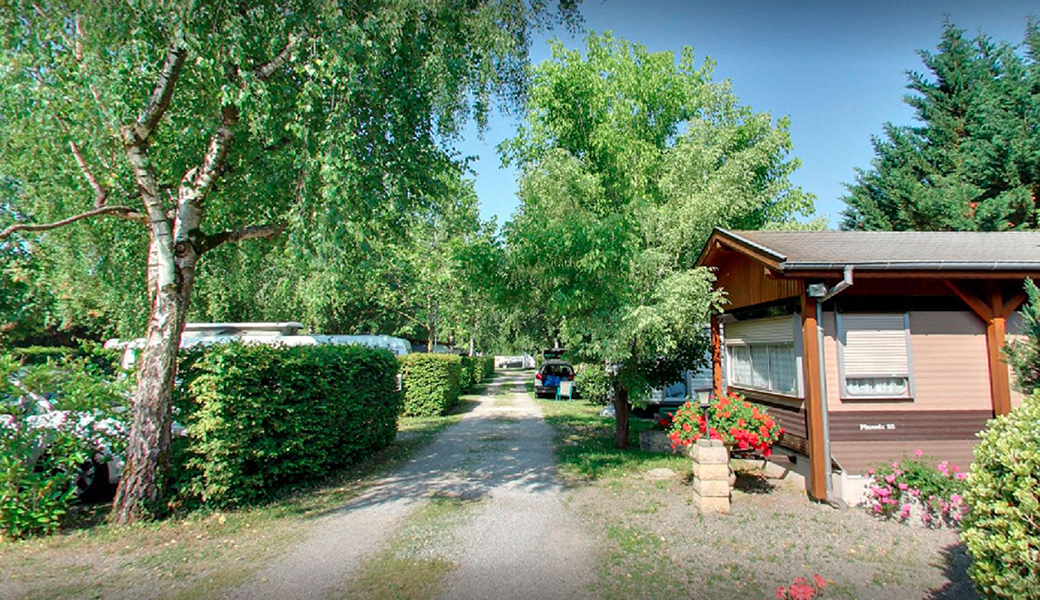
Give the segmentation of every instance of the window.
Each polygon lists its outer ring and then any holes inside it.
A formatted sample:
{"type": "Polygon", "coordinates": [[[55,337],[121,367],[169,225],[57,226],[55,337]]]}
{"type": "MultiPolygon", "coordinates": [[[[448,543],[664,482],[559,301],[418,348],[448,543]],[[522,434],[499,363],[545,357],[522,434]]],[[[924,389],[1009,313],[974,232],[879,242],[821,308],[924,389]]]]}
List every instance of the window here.
{"type": "Polygon", "coordinates": [[[795,324],[792,315],[778,318],[756,319],[725,324],[726,346],[730,380],[734,386],[752,388],[788,395],[799,395],[797,354],[795,346],[795,324]]]}
{"type": "Polygon", "coordinates": [[[839,313],[837,319],[840,338],[839,353],[842,372],[842,396],[848,398],[912,398],[912,382],[910,364],[909,320],[907,313],[869,314],[839,313]]]}

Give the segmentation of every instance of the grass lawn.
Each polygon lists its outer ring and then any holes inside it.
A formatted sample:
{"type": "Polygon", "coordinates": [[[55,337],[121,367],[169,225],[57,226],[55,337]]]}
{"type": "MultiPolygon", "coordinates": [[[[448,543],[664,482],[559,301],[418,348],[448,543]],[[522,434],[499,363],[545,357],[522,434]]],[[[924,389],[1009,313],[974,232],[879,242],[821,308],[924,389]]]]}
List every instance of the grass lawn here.
{"type": "Polygon", "coordinates": [[[476,403],[464,396],[457,408],[448,416],[424,418],[401,418],[397,440],[392,445],[329,480],[263,506],[233,511],[190,514],[182,517],[127,527],[113,527],[104,522],[109,506],[86,507],[76,510],[70,526],[56,536],[17,542],[0,542],[0,598],[167,597],[220,597],[223,590],[243,583],[255,570],[308,532],[313,519],[353,499],[382,475],[404,462],[445,428],[459,421],[476,403]]]}

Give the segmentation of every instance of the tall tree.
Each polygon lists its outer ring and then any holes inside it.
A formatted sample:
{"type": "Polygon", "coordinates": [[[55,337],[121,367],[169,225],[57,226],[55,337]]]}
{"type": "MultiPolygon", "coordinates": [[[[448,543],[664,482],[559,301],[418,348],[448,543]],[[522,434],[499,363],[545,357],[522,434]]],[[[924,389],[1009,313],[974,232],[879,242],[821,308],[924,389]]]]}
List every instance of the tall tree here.
{"type": "Polygon", "coordinates": [[[15,235],[31,244],[64,248],[84,280],[107,267],[107,256],[145,266],[132,293],[149,306],[144,348],[139,363],[126,465],[112,514],[117,521],[130,522],[146,516],[161,497],[169,460],[171,407],[177,348],[203,255],[228,243],[287,234],[288,243],[314,256],[341,242],[363,251],[366,240],[399,232],[401,219],[415,208],[431,176],[456,163],[445,145],[471,113],[481,123],[494,96],[522,97],[530,28],[559,17],[574,22],[574,2],[561,2],[558,12],[540,1],[506,0],[464,3],[445,0],[198,2],[104,2],[13,1],[0,14],[0,175],[17,183],[2,240],[15,235]]]}
{"type": "Polygon", "coordinates": [[[811,211],[811,199],[787,180],[798,162],[788,157],[791,146],[785,120],[774,125],[771,118],[739,104],[726,83],[712,82],[710,59],[698,66],[691,48],[684,48],[678,62],[671,52],[655,53],[608,35],[589,35],[585,54],[553,44],[553,58],[535,67],[527,118],[517,137],[502,145],[504,157],[521,167],[520,208],[506,228],[507,265],[518,288],[511,290],[531,314],[541,312],[566,344],[581,357],[610,363],[615,371],[616,446],[628,444],[628,409],[650,386],[673,381],[684,368],[695,368],[706,359],[705,328],[709,314],[723,299],[713,288],[711,272],[691,266],[714,226],[759,227],[811,211]]]}
{"type": "Polygon", "coordinates": [[[913,108],[918,124],[904,127],[886,123],[883,137],[873,139],[875,157],[870,169],[857,171],[856,183],[849,185],[842,225],[844,229],[905,230],[1005,230],[1037,227],[1040,196],[1040,67],[1040,31],[1036,20],[1029,20],[1022,52],[1007,43],[995,43],[983,34],[971,39],[951,23],[946,21],[937,52],[919,52],[927,73],[909,72],[907,104],[913,108]]]}

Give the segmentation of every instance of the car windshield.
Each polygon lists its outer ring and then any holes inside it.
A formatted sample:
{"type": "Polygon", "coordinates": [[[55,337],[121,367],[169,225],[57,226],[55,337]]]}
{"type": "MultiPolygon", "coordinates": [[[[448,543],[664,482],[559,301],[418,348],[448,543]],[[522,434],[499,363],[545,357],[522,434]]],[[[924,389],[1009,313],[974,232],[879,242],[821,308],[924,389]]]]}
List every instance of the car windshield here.
{"type": "Polygon", "coordinates": [[[544,366],[543,370],[543,374],[547,376],[569,377],[572,373],[572,369],[569,365],[557,364],[549,364],[544,366]]]}

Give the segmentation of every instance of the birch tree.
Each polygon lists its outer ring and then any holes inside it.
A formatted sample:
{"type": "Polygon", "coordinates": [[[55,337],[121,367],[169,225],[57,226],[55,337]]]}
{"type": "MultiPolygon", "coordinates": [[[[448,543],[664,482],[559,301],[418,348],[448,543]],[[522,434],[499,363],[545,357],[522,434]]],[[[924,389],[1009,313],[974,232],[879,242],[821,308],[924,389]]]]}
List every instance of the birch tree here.
{"type": "Polygon", "coordinates": [[[149,315],[138,370],[125,468],[112,517],[126,524],[146,517],[159,508],[168,474],[172,393],[180,338],[202,257],[222,245],[283,235],[301,251],[332,247],[341,242],[364,248],[364,241],[393,233],[424,196],[419,192],[432,175],[456,161],[448,143],[470,115],[482,123],[494,98],[522,99],[530,29],[560,19],[575,23],[573,2],[551,7],[540,1],[508,0],[462,3],[446,0],[198,2],[53,1],[3,2],[0,18],[0,177],[13,182],[13,193],[0,228],[0,239],[17,245],[61,246],[84,268],[83,281],[105,265],[107,249],[96,242],[108,239],[116,256],[142,265],[141,286],[125,301],[148,303],[149,315]]]}

